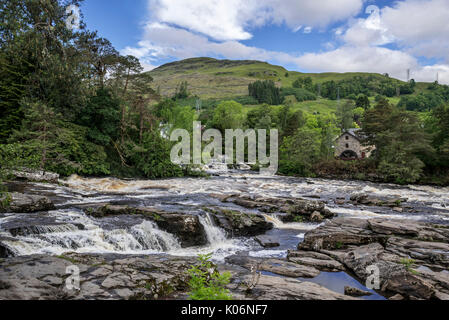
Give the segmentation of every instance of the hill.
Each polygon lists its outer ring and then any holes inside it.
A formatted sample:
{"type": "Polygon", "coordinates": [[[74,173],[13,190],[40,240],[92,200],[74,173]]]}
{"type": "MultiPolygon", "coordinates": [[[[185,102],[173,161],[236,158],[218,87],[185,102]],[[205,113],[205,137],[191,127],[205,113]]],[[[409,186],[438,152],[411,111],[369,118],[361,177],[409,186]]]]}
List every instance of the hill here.
{"type": "MultiPolygon", "coordinates": [[[[192,58],[185,60],[169,63],[150,71],[151,76],[154,78],[154,86],[163,96],[172,96],[175,92],[178,85],[183,81],[187,81],[189,86],[189,91],[193,94],[205,99],[213,98],[217,99],[230,98],[238,96],[243,96],[248,94],[248,84],[260,80],[272,80],[276,82],[278,86],[287,87],[291,87],[294,81],[300,76],[307,77],[311,77],[314,83],[321,83],[332,80],[337,81],[350,79],[356,76],[364,77],[369,76],[377,78],[380,80],[385,79],[385,75],[369,73],[304,73],[293,71],[289,71],[283,67],[269,64],[265,62],[250,60],[219,60],[211,58],[192,58]]],[[[427,84],[418,84],[418,88],[424,88],[420,92],[424,91],[427,84]]],[[[397,81],[399,85],[406,83],[399,80],[393,79],[393,81],[397,81]]]]}

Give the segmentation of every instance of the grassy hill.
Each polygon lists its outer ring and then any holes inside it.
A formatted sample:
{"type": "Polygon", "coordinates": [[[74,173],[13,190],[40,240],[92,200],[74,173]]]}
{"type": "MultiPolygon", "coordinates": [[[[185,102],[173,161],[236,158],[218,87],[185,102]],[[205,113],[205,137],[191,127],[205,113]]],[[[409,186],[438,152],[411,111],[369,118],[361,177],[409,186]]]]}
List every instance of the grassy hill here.
{"type": "MultiPolygon", "coordinates": [[[[294,71],[289,71],[282,67],[263,62],[250,60],[219,60],[211,58],[192,58],[163,65],[149,72],[154,79],[155,89],[159,88],[161,94],[169,96],[174,94],[177,86],[181,81],[187,81],[189,85],[189,89],[192,94],[197,95],[204,99],[211,98],[227,98],[244,95],[248,94],[248,84],[258,80],[274,80],[279,86],[290,87],[295,80],[300,76],[307,76],[312,78],[315,83],[321,83],[327,81],[333,80],[337,81],[352,78],[356,76],[373,76],[382,79],[384,76],[380,74],[362,73],[302,73],[294,71]]],[[[418,84],[416,88],[420,88],[419,92],[425,90],[426,84],[418,84]]],[[[404,82],[397,80],[399,84],[404,82]]]]}

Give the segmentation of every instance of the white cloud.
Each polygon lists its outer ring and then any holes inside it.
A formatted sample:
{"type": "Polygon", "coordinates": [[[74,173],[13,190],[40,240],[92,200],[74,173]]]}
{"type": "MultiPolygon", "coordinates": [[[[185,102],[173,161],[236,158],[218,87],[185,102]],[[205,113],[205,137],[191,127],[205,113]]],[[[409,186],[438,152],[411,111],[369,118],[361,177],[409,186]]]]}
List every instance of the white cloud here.
{"type": "Polygon", "coordinates": [[[368,14],[366,18],[353,19],[369,0],[225,0],[148,0],[151,14],[145,26],[144,34],[137,47],[127,47],[121,52],[134,55],[141,59],[148,69],[153,68],[159,59],[173,58],[180,59],[202,56],[211,56],[232,59],[249,59],[267,61],[274,63],[296,65],[303,71],[326,72],[367,72],[388,73],[392,76],[405,80],[407,69],[411,69],[413,77],[418,81],[434,81],[437,71],[440,75],[440,82],[449,84],[449,22],[449,0],[402,0],[368,14]],[[343,23],[330,30],[336,41],[323,42],[322,47],[328,52],[312,52],[301,56],[244,45],[239,41],[251,38],[254,28],[274,24],[285,24],[294,32],[309,33],[316,29],[323,32],[328,25],[339,21],[343,23]],[[433,58],[442,58],[446,61],[430,66],[420,65],[418,56],[433,58]],[[384,44],[396,44],[396,50],[384,48],[384,44]]]}
{"type": "Polygon", "coordinates": [[[271,23],[280,24],[284,23],[292,29],[298,31],[298,27],[305,24],[311,27],[325,27],[331,23],[343,20],[357,14],[361,10],[364,0],[323,0],[319,1],[315,0],[210,0],[149,0],[152,20],[173,25],[200,33],[219,41],[234,40],[247,40],[253,36],[246,28],[257,27],[271,23]]]}
{"type": "Polygon", "coordinates": [[[206,37],[189,31],[164,24],[158,23],[151,23],[146,26],[145,31],[144,39],[139,42],[139,48],[127,47],[121,52],[124,54],[131,54],[149,63],[162,57],[173,57],[179,59],[183,59],[201,56],[216,56],[225,57],[231,59],[250,59],[266,61],[273,60],[283,63],[291,63],[296,61],[296,57],[290,55],[282,52],[277,52],[266,50],[260,48],[247,46],[237,41],[213,42],[206,37]]]}
{"type": "Polygon", "coordinates": [[[416,55],[432,58],[443,58],[449,63],[449,1],[445,0],[406,0],[396,2],[392,7],[388,6],[384,8],[379,12],[375,12],[365,19],[358,19],[357,22],[350,26],[342,37],[345,42],[355,45],[383,45],[389,43],[395,43],[406,51],[416,55]]]}
{"type": "Polygon", "coordinates": [[[311,71],[318,72],[364,72],[387,73],[396,77],[401,77],[407,68],[419,66],[416,59],[406,53],[389,49],[376,47],[367,47],[345,46],[332,51],[321,53],[309,53],[298,58],[297,62],[303,67],[311,71]]]}

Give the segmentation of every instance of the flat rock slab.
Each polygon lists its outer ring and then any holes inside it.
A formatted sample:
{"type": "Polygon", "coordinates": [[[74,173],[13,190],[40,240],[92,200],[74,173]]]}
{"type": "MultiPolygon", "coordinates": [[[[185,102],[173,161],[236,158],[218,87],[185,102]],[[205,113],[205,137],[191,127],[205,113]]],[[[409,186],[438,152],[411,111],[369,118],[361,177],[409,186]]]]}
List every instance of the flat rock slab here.
{"type": "Polygon", "coordinates": [[[266,248],[270,248],[279,247],[280,245],[279,240],[275,239],[274,237],[266,236],[259,236],[255,237],[255,239],[262,247],[266,248]]]}
{"type": "MultiPolygon", "coordinates": [[[[63,256],[53,257],[42,255],[10,258],[1,261],[0,276],[0,300],[59,300],[63,299],[76,300],[125,300],[132,299],[143,300],[166,299],[188,299],[189,288],[188,283],[189,278],[187,270],[198,262],[195,258],[160,255],[135,256],[87,254],[80,254],[72,253],[63,256]],[[67,282],[72,283],[69,278],[74,275],[68,268],[78,267],[80,288],[67,288],[67,282]]],[[[256,287],[249,291],[245,283],[250,283],[253,275],[248,269],[226,264],[217,265],[219,272],[230,271],[232,278],[228,287],[235,300],[349,300],[353,298],[334,292],[317,284],[290,278],[262,275],[257,282],[256,287]]],[[[274,268],[278,267],[285,270],[291,268],[291,276],[298,277],[304,275],[305,267],[279,260],[273,260],[266,263],[274,268]],[[296,268],[304,272],[292,271],[296,268]]],[[[318,274],[317,269],[313,274],[318,274]]],[[[256,261],[247,261],[251,263],[256,261]]]]}

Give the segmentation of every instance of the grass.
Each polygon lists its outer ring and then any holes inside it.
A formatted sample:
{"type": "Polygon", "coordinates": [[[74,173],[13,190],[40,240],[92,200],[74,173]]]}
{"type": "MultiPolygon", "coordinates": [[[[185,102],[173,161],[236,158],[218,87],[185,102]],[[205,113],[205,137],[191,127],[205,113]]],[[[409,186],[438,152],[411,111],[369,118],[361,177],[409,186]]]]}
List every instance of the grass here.
{"type": "MultiPolygon", "coordinates": [[[[311,77],[314,83],[321,83],[332,80],[336,81],[348,79],[358,76],[364,76],[373,75],[383,80],[384,76],[380,74],[364,73],[363,72],[357,73],[353,72],[349,73],[304,73],[293,71],[289,71],[281,66],[272,65],[265,62],[244,60],[218,60],[210,58],[194,58],[167,64],[153,70],[149,72],[154,79],[154,89],[159,89],[161,94],[165,96],[172,96],[175,92],[176,88],[181,81],[187,81],[189,85],[189,91],[194,95],[201,97],[201,99],[228,99],[238,96],[244,96],[248,95],[248,84],[260,80],[273,80],[280,86],[287,87],[291,87],[293,82],[300,76],[306,77],[311,77]]],[[[321,101],[315,104],[299,105],[310,112],[318,111],[319,112],[328,112],[336,107],[333,106],[337,101],[332,101],[328,104],[321,101]]],[[[416,83],[416,94],[427,91],[428,83],[416,83]]],[[[389,98],[390,102],[397,104],[401,98],[398,97],[389,98]]]]}

